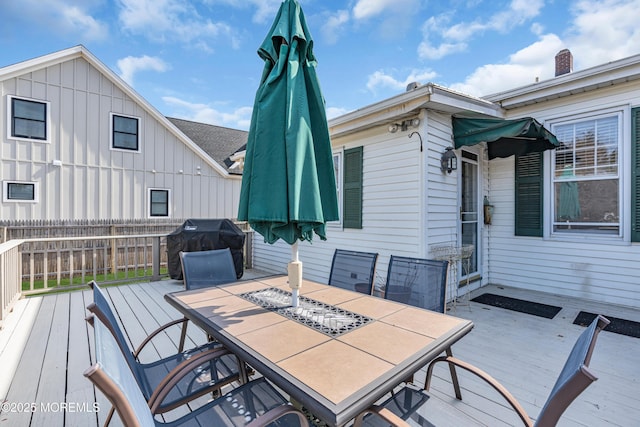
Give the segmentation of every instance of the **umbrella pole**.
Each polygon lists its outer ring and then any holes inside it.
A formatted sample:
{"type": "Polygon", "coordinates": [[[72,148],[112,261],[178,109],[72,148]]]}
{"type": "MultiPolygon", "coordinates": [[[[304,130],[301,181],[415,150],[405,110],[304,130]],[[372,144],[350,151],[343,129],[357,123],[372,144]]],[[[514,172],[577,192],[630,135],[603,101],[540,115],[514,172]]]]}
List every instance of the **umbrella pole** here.
{"type": "Polygon", "coordinates": [[[290,288],[292,289],[292,307],[298,307],[299,303],[299,290],[302,284],[302,264],[299,260],[298,255],[298,243],[297,241],[291,246],[292,252],[292,261],[288,265],[288,275],[290,288]]]}

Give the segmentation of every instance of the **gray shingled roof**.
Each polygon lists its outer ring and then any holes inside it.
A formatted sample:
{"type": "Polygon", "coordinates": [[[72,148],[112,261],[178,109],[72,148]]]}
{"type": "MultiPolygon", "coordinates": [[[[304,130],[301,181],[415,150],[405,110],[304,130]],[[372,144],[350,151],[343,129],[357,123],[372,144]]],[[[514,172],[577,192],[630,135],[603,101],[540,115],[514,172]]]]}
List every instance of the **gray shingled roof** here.
{"type": "Polygon", "coordinates": [[[242,174],[236,170],[228,170],[233,163],[229,158],[232,154],[245,149],[248,136],[248,132],[240,130],[228,128],[176,118],[166,117],[188,137],[231,174],[242,174]]]}

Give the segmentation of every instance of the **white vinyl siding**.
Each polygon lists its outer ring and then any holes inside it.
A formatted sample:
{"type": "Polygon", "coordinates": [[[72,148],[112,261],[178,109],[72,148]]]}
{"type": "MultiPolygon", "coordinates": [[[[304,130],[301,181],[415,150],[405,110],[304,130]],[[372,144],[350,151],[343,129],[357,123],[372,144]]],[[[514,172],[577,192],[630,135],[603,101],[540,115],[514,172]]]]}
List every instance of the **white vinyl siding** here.
{"type": "Polygon", "coordinates": [[[513,118],[531,116],[546,124],[578,116],[596,116],[613,111],[621,111],[620,141],[621,177],[621,209],[626,215],[621,224],[623,240],[608,237],[583,235],[577,236],[570,233],[550,233],[552,220],[551,187],[551,152],[545,152],[545,199],[544,208],[545,234],[544,238],[514,236],[514,158],[490,160],[490,187],[491,201],[495,208],[494,222],[490,227],[490,283],[527,289],[636,307],[640,305],[640,284],[637,273],[637,261],[640,257],[640,244],[630,243],[630,155],[630,108],[639,105],[640,88],[637,84],[627,83],[583,95],[555,100],[510,112],[513,118]]]}
{"type": "MultiPolygon", "coordinates": [[[[6,203],[0,204],[0,218],[18,218],[26,220],[49,219],[134,219],[149,218],[148,188],[171,188],[171,218],[236,218],[241,179],[223,176],[211,161],[191,147],[183,136],[151,107],[139,101],[133,93],[120,86],[116,77],[104,73],[83,57],[75,56],[17,75],[0,76],[0,92],[25,99],[39,100],[48,104],[50,143],[44,144],[22,139],[9,139],[3,127],[0,136],[4,147],[0,161],[0,180],[38,182],[39,204],[6,203]],[[111,113],[139,119],[141,152],[111,149],[110,122],[111,113]],[[54,165],[53,160],[60,160],[61,166],[54,165]]],[[[1,126],[7,126],[7,101],[0,104],[1,126]]]]}

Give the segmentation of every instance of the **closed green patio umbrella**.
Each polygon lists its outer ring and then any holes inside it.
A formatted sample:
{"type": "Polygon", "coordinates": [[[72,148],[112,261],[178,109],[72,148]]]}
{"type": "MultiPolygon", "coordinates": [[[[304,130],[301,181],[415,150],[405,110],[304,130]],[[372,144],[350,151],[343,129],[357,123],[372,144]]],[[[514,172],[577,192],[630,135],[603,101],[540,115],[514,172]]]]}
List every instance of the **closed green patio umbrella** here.
{"type": "Polygon", "coordinates": [[[239,206],[238,219],[246,221],[271,244],[281,239],[292,245],[292,262],[289,266],[290,284],[294,292],[293,304],[297,306],[297,291],[301,281],[302,267],[297,258],[297,243],[301,240],[311,241],[314,233],[326,240],[326,222],[339,219],[333,159],[324,102],[316,72],[316,60],[313,54],[313,42],[300,6],[296,0],[285,0],[281,5],[270,31],[257,52],[265,62],[260,85],[256,94],[247,144],[239,206]]]}

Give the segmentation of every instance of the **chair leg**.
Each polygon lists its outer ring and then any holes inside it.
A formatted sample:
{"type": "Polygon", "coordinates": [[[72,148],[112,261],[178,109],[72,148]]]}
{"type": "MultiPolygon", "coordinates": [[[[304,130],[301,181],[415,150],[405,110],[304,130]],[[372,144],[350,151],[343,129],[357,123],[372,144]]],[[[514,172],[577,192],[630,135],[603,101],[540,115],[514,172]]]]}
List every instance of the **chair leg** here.
{"type": "Polygon", "coordinates": [[[187,329],[188,321],[183,324],[183,325],[180,338],[178,352],[180,353],[184,350],[185,340],[186,342],[187,329]]]}
{"type": "Polygon", "coordinates": [[[110,423],[115,411],[115,407],[111,406],[111,407],[104,422],[103,427],[107,427],[110,423]]]}
{"type": "MultiPolygon", "coordinates": [[[[458,379],[457,373],[453,364],[449,364],[448,363],[451,376],[455,394],[458,400],[462,400],[461,392],[458,379]]],[[[452,352],[450,347],[448,348],[447,348],[445,352],[448,357],[452,357],[452,352]]]]}

